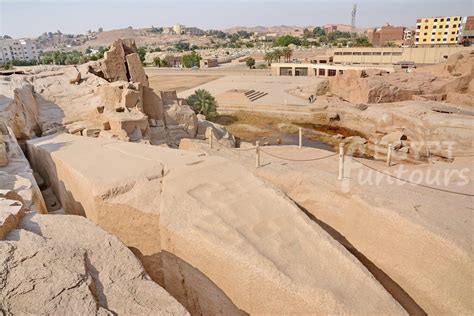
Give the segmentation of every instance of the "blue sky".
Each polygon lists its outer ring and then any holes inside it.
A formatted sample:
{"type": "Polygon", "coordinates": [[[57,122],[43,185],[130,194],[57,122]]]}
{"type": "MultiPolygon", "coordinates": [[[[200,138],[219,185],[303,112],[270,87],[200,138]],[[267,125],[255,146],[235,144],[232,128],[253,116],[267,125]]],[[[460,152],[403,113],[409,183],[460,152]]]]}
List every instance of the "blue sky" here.
{"type": "Polygon", "coordinates": [[[414,26],[417,17],[444,15],[474,15],[473,0],[420,0],[416,1],[400,0],[287,0],[231,0],[180,0],[176,1],[166,0],[99,0],[93,1],[61,0],[0,0],[0,34],[7,34],[13,37],[39,36],[42,32],[60,30],[64,33],[82,33],[90,29],[95,30],[102,26],[106,30],[131,26],[135,28],[155,26],[171,25],[179,22],[188,26],[197,26],[203,28],[216,28],[220,29],[240,25],[250,26],[261,25],[267,26],[276,25],[321,25],[329,23],[339,23],[350,24],[350,12],[354,2],[358,3],[357,27],[379,26],[387,22],[396,25],[414,26]]]}

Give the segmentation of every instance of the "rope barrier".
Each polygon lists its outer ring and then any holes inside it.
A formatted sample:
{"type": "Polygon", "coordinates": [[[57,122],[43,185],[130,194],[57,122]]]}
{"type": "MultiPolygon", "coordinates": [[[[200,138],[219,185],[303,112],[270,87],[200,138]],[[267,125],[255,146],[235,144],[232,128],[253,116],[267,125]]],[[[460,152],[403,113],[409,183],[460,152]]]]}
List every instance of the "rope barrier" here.
{"type": "Polygon", "coordinates": [[[379,173],[383,174],[390,177],[401,181],[412,185],[418,186],[429,189],[447,193],[465,196],[472,197],[474,196],[474,194],[465,193],[443,189],[421,184],[397,177],[391,174],[384,172],[364,163],[361,161],[351,156],[352,159],[364,166],[379,173]]]}
{"type": "Polygon", "coordinates": [[[289,161],[298,162],[302,162],[315,161],[324,159],[332,157],[337,155],[337,153],[336,153],[321,157],[308,159],[295,159],[287,158],[272,154],[262,149],[260,149],[261,151],[262,152],[268,155],[278,159],[289,161]]]}
{"type": "MultiPolygon", "coordinates": [[[[354,160],[367,168],[372,170],[376,172],[400,181],[413,185],[441,192],[470,197],[474,197],[474,194],[465,193],[461,192],[454,191],[433,187],[397,177],[391,174],[377,169],[367,164],[352,156],[349,156],[354,160]]],[[[272,157],[283,160],[287,161],[298,162],[305,162],[322,160],[328,158],[333,157],[338,155],[338,153],[335,153],[321,157],[306,159],[295,159],[283,157],[276,155],[264,150],[260,146],[260,151],[272,157]]],[[[218,140],[216,139],[217,143],[221,144],[221,147],[239,156],[239,152],[246,152],[256,150],[257,147],[247,148],[248,149],[231,148],[227,147],[218,140]]]]}

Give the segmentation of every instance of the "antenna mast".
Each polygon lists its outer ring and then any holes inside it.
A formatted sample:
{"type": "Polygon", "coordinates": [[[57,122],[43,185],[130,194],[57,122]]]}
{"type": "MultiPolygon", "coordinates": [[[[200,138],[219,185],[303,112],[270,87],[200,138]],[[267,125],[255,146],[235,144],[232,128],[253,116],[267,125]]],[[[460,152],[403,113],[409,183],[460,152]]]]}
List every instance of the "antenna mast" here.
{"type": "Polygon", "coordinates": [[[355,36],[356,28],[356,18],[357,8],[357,4],[354,4],[353,7],[351,15],[352,16],[351,25],[352,36],[354,37],[355,36]]]}

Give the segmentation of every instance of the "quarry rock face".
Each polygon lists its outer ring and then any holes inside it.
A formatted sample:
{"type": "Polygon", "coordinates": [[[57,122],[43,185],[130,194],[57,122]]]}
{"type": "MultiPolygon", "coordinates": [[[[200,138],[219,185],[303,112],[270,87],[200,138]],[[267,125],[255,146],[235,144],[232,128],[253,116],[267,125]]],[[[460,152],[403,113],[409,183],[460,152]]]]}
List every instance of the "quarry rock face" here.
{"type": "Polygon", "coordinates": [[[360,103],[382,103],[422,99],[443,101],[450,98],[445,97],[451,95],[451,100],[455,99],[466,105],[473,105],[473,101],[474,94],[468,90],[469,84],[474,80],[474,55],[467,52],[463,53],[458,53],[450,56],[445,65],[438,65],[428,66],[414,70],[410,73],[400,72],[388,74],[379,71],[365,70],[346,70],[343,75],[332,77],[329,81],[329,87],[331,92],[347,101],[355,104],[360,103]],[[459,97],[460,94],[466,97],[459,97]]]}
{"type": "Polygon", "coordinates": [[[85,215],[101,227],[119,238],[140,258],[150,276],[167,290],[192,313],[299,313],[354,312],[367,313],[383,311],[392,314],[404,314],[403,310],[359,263],[281,194],[265,185],[239,165],[218,157],[205,157],[191,153],[178,153],[171,149],[62,134],[28,142],[28,152],[36,169],[43,170],[45,182],[51,185],[65,210],[72,213],[85,215]],[[86,150],[90,153],[86,159],[77,157],[77,153],[86,150]],[[48,178],[48,174],[56,174],[57,178],[48,178]],[[116,166],[128,166],[121,170],[116,166]]]}
{"type": "Polygon", "coordinates": [[[133,255],[117,238],[110,235],[85,218],[77,216],[30,214],[21,221],[19,228],[10,232],[4,241],[0,241],[0,267],[6,275],[0,282],[1,309],[7,313],[18,314],[55,314],[67,313],[73,310],[82,314],[91,315],[115,313],[122,314],[165,314],[187,315],[186,310],[162,288],[151,280],[144,271],[140,263],[133,255]]]}

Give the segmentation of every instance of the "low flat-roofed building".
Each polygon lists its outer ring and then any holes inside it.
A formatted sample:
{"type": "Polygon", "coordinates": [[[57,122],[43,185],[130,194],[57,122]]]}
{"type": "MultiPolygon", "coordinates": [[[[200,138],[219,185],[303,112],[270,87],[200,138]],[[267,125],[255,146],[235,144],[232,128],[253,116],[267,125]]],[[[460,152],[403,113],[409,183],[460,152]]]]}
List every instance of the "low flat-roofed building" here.
{"type": "Polygon", "coordinates": [[[366,65],[362,66],[335,65],[327,64],[298,63],[297,63],[273,63],[271,66],[271,76],[302,76],[325,77],[329,77],[341,75],[348,70],[360,70],[375,69],[384,71],[389,72],[394,72],[394,67],[388,66],[370,66],[366,65]]]}
{"type": "Polygon", "coordinates": [[[219,63],[217,58],[204,58],[200,60],[200,68],[209,68],[218,67],[219,63]]]}
{"type": "Polygon", "coordinates": [[[327,52],[333,55],[334,64],[390,64],[394,64],[403,61],[411,61],[417,64],[435,64],[446,60],[448,56],[455,53],[472,49],[458,45],[445,45],[433,47],[426,46],[418,47],[408,47],[402,48],[394,47],[373,48],[367,47],[337,48],[327,52]]]}
{"type": "Polygon", "coordinates": [[[333,62],[333,56],[331,55],[316,55],[310,58],[309,57],[309,62],[313,64],[332,64],[333,62]]]}

